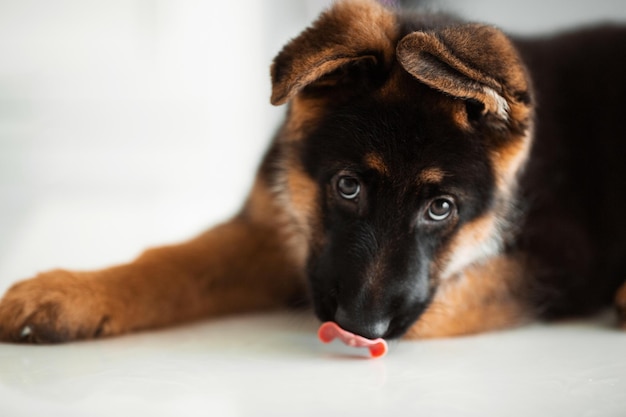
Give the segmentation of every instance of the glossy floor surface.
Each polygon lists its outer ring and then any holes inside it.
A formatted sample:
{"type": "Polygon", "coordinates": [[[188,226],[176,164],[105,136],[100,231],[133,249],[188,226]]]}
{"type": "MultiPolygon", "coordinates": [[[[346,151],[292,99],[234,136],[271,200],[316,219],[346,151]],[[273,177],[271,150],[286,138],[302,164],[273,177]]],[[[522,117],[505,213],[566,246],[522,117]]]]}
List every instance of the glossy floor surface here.
{"type": "Polygon", "coordinates": [[[449,340],[392,343],[387,357],[374,360],[339,344],[322,345],[315,338],[317,323],[306,313],[281,314],[232,318],[113,339],[56,346],[0,346],[0,411],[3,416],[31,416],[36,415],[81,416],[143,415],[158,416],[309,416],[332,415],[519,416],[623,416],[626,409],[626,335],[611,329],[606,318],[547,326],[538,325],[501,333],[449,340]]]}

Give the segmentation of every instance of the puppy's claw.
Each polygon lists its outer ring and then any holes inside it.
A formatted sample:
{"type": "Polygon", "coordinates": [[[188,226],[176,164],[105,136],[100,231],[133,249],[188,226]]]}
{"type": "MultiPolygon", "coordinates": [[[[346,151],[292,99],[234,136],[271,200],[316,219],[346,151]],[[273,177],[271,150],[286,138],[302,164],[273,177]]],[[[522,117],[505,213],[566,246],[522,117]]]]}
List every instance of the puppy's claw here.
{"type": "Polygon", "coordinates": [[[20,339],[24,340],[25,339],[29,337],[32,333],[32,328],[29,326],[27,325],[23,327],[20,333],[20,339]]]}

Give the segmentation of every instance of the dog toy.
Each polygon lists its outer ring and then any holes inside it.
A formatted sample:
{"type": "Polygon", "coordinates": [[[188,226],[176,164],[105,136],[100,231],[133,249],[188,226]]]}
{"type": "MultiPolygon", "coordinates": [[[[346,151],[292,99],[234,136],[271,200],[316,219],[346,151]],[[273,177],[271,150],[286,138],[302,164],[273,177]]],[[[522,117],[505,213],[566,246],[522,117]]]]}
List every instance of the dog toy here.
{"type": "Polygon", "coordinates": [[[343,329],[333,322],[325,322],[320,327],[318,331],[318,338],[324,343],[329,343],[336,338],[338,338],[345,344],[352,347],[364,347],[368,348],[372,358],[378,358],[384,356],[388,350],[387,342],[383,338],[370,339],[354,334],[343,329]]]}

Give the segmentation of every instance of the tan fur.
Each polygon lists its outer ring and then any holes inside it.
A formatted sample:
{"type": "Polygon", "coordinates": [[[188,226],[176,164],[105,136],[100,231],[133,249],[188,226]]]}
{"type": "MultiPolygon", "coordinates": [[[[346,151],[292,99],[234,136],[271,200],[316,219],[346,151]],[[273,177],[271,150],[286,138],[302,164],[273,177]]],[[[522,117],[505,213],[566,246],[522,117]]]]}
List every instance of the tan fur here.
{"type": "Polygon", "coordinates": [[[489,256],[496,254],[500,249],[499,232],[495,216],[491,211],[484,215],[464,225],[460,229],[453,237],[451,241],[447,246],[446,250],[437,257],[444,261],[440,267],[443,271],[441,275],[443,279],[448,279],[452,275],[457,273],[466,267],[489,256]]]}
{"type": "Polygon", "coordinates": [[[376,51],[382,53],[384,62],[391,62],[394,52],[394,43],[397,36],[396,18],[389,10],[374,2],[351,0],[338,3],[330,11],[323,13],[313,26],[306,30],[305,34],[286,45],[273,64],[271,71],[273,83],[271,102],[276,105],[288,102],[307,86],[322,79],[327,75],[349,63],[362,60],[375,62],[378,58],[363,51],[376,51]]]}
{"type": "Polygon", "coordinates": [[[531,143],[529,134],[513,138],[503,145],[492,150],[490,156],[495,176],[497,188],[502,195],[507,197],[516,190],[517,176],[529,157],[531,143]]]}
{"type": "Polygon", "coordinates": [[[514,296],[517,284],[522,278],[523,263],[513,258],[507,257],[495,257],[484,263],[464,270],[462,274],[450,280],[442,282],[432,303],[417,323],[406,334],[405,338],[435,338],[457,336],[507,328],[528,322],[531,318],[527,308],[514,296]]]}
{"type": "Polygon", "coordinates": [[[615,305],[618,317],[619,325],[622,329],[626,330],[626,281],[619,289],[615,297],[615,305]]]}
{"type": "Polygon", "coordinates": [[[284,131],[283,136],[287,141],[294,142],[298,141],[312,129],[316,126],[316,122],[321,118],[325,110],[325,103],[323,100],[307,99],[300,97],[295,97],[290,104],[284,131]]]}
{"type": "Polygon", "coordinates": [[[371,168],[377,171],[382,175],[385,176],[389,174],[389,170],[384,160],[380,154],[374,153],[368,153],[364,159],[366,164],[371,168]]]}
{"type": "Polygon", "coordinates": [[[464,103],[459,101],[455,101],[449,110],[449,114],[451,114],[454,123],[462,129],[466,131],[471,131],[473,128],[468,118],[466,109],[464,103]]]}
{"type": "Polygon", "coordinates": [[[525,73],[515,50],[504,34],[494,28],[485,25],[469,24],[461,28],[443,29],[436,34],[425,32],[414,32],[404,37],[399,43],[397,51],[399,61],[408,72],[426,84],[453,96],[464,99],[474,99],[484,104],[486,113],[490,113],[505,121],[509,119],[512,102],[516,101],[515,94],[528,91],[525,73]]]}
{"type": "Polygon", "coordinates": [[[318,186],[294,161],[285,174],[286,185],[288,190],[289,206],[289,212],[298,228],[305,238],[309,240],[313,237],[314,231],[313,229],[319,227],[318,220],[320,217],[320,209],[318,204],[319,194],[320,191],[318,186]]]}
{"type": "Polygon", "coordinates": [[[433,167],[432,168],[428,168],[424,170],[419,174],[418,183],[421,184],[435,184],[441,182],[445,177],[445,172],[439,168],[433,167]]]}

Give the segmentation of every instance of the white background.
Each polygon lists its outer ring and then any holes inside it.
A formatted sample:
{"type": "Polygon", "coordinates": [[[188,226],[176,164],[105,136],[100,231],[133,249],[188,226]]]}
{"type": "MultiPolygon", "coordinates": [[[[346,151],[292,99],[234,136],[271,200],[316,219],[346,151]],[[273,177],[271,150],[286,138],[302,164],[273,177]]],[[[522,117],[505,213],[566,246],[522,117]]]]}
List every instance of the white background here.
{"type": "MultiPolygon", "coordinates": [[[[147,246],[185,239],[234,213],[242,202],[261,155],[285,109],[270,107],[269,63],[285,41],[299,33],[326,1],[265,0],[227,1],[157,0],[0,0],[0,292],[13,282],[50,268],[94,268],[131,259],[147,246]]],[[[163,416],[181,404],[167,396],[161,409],[157,393],[151,407],[143,403],[152,397],[145,385],[168,391],[166,380],[179,387],[193,386],[184,398],[187,405],[207,406],[199,388],[220,392],[219,387],[190,378],[194,358],[208,345],[203,372],[223,372],[232,384],[221,387],[239,401],[242,394],[251,395],[254,386],[244,383],[238,395],[231,361],[245,361],[251,368],[235,368],[242,379],[266,377],[276,366],[284,371],[276,378],[294,378],[308,393],[325,384],[337,388],[329,394],[331,405],[350,408],[359,404],[341,404],[341,383],[358,384],[357,376],[365,376],[361,400],[377,397],[377,404],[389,407],[423,369],[445,390],[454,369],[440,374],[422,362],[419,369],[403,368],[419,354],[443,361],[437,352],[452,350],[468,361],[466,377],[455,378],[450,392],[461,393],[465,380],[471,392],[456,397],[460,410],[487,410],[489,402],[476,399],[471,389],[484,364],[492,374],[479,393],[498,388],[500,368],[488,368],[489,356],[480,356],[483,345],[492,356],[492,343],[501,343],[504,350],[525,345],[536,336],[546,355],[560,355],[561,349],[573,348],[571,360],[544,369],[545,384],[532,385],[532,374],[524,373],[535,357],[526,355],[511,371],[524,374],[520,383],[545,406],[556,396],[571,408],[550,404],[556,410],[583,410],[591,416],[592,392],[584,390],[594,377],[605,382],[592,386],[615,403],[623,389],[624,362],[616,362],[626,346],[623,339],[600,326],[590,333],[602,344],[596,351],[606,359],[600,364],[584,329],[565,327],[565,338],[556,338],[542,328],[504,335],[444,344],[404,345],[382,378],[373,367],[353,369],[354,363],[332,362],[341,375],[354,375],[329,382],[329,374],[320,374],[319,362],[293,354],[281,362],[275,340],[261,346],[262,356],[243,350],[224,358],[213,339],[195,338],[192,330],[41,350],[0,345],[0,410],[55,410],[62,414],[84,415],[95,404],[106,408],[111,398],[163,416]],[[167,347],[175,366],[163,368],[161,354],[147,353],[155,342],[167,347]],[[186,340],[182,349],[170,337],[186,340]],[[286,370],[296,362],[297,376],[286,370]],[[301,379],[311,371],[315,379],[301,379]],[[75,408],[63,409],[67,401],[75,408]],[[114,386],[122,380],[122,391],[114,386]]],[[[472,19],[490,22],[516,33],[544,33],[578,24],[608,19],[626,22],[626,4],[623,0],[567,1],[442,0],[448,7],[472,19]]],[[[310,335],[316,327],[312,321],[280,318],[261,323],[281,335],[278,324],[310,335]]],[[[255,345],[247,335],[255,325],[235,321],[230,347],[255,345]]],[[[424,410],[446,409],[450,397],[434,390],[424,410]]],[[[205,335],[223,334],[219,323],[202,329],[205,335]]],[[[305,352],[315,339],[295,333],[307,342],[293,348],[305,352]]],[[[226,410],[237,409],[228,397],[221,399],[226,410]]],[[[432,388],[427,377],[417,384],[422,390],[432,388]]],[[[285,380],[276,389],[295,389],[285,380]]],[[[293,334],[280,340],[293,342],[293,334]]],[[[454,415],[454,407],[441,415],[454,415]]]]}

